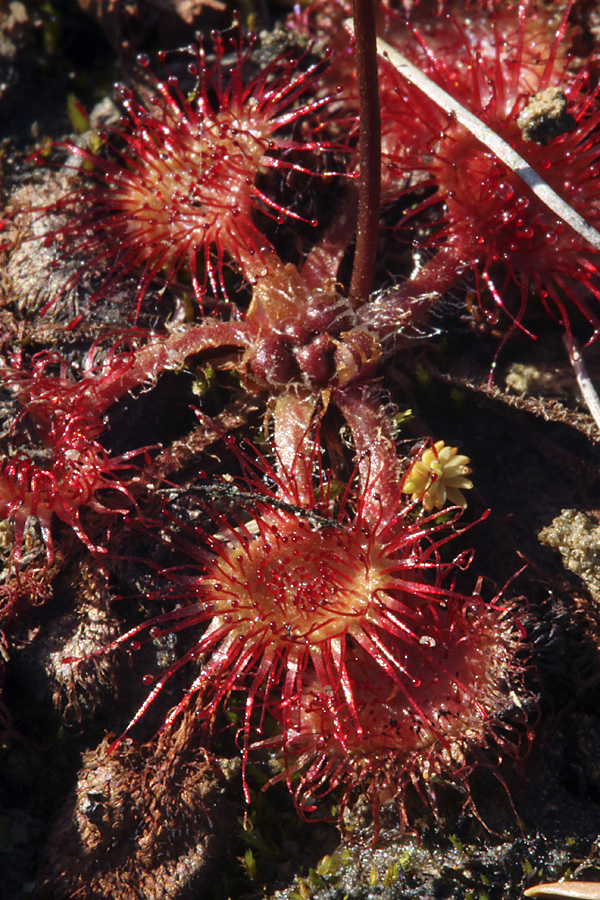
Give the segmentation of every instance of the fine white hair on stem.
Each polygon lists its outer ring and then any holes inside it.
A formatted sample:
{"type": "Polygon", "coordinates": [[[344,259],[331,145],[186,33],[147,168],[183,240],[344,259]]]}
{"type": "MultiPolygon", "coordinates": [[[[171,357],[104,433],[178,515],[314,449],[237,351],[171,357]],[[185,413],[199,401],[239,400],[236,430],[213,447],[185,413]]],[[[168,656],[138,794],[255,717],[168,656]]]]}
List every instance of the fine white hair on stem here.
{"type": "MultiPolygon", "coordinates": [[[[377,44],[379,53],[390,61],[400,74],[432,100],[441,108],[452,115],[501,161],[526,183],[537,197],[559,218],[596,249],[600,251],[600,232],[592,226],[550,187],[530,165],[512,147],[459,102],[439,86],[400,53],[378,37],[377,44]]],[[[353,19],[347,19],[345,25],[349,31],[354,32],[353,19]]]]}

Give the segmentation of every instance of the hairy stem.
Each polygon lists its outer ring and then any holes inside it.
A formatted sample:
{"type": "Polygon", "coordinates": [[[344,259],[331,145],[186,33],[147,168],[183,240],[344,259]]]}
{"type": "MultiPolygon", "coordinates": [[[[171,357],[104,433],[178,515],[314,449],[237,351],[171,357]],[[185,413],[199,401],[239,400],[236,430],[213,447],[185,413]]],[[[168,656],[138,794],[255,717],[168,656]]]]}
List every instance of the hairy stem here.
{"type": "Polygon", "coordinates": [[[350,429],[356,450],[358,471],[360,475],[362,504],[361,514],[369,525],[381,527],[397,514],[401,479],[401,464],[397,454],[389,406],[385,403],[385,397],[371,384],[351,386],[334,392],[333,400],[342,413],[350,429]]]}
{"type": "Polygon", "coordinates": [[[311,447],[314,447],[314,430],[312,426],[315,422],[315,415],[318,396],[314,393],[300,389],[296,392],[292,391],[277,398],[273,412],[273,427],[277,469],[284,489],[294,488],[285,499],[310,509],[313,494],[312,479],[312,467],[306,461],[311,459],[311,447]]]}
{"type": "Polygon", "coordinates": [[[123,370],[119,370],[113,378],[109,375],[101,379],[100,383],[92,384],[90,391],[94,401],[94,408],[99,412],[103,413],[130,391],[142,386],[149,386],[165,371],[181,368],[189,357],[211,350],[226,348],[244,348],[249,341],[244,325],[237,322],[217,322],[203,323],[154,340],[144,347],[132,354],[130,366],[123,370]]]}

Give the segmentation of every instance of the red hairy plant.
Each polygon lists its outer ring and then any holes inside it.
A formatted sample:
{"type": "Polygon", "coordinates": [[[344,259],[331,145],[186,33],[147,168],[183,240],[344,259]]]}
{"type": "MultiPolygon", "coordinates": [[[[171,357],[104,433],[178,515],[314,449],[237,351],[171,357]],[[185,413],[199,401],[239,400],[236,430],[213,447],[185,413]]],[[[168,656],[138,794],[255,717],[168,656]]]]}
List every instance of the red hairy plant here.
{"type": "Polygon", "coordinates": [[[440,17],[421,30],[391,29],[390,43],[402,53],[385,65],[384,135],[394,134],[401,150],[389,152],[396,159],[398,184],[403,187],[408,172],[420,174],[427,195],[398,226],[399,234],[422,213],[432,236],[420,246],[430,257],[411,280],[392,292],[386,300],[363,313],[373,327],[392,328],[390,314],[393,304],[405,314],[409,305],[417,315],[421,296],[423,307],[458,283],[469,269],[486,284],[493,298],[492,318],[499,306],[507,310],[515,323],[520,324],[532,288],[545,306],[570,331],[568,300],[587,318],[596,331],[600,322],[595,303],[600,296],[599,235],[600,215],[600,143],[597,134],[600,117],[600,106],[584,69],[574,73],[568,69],[566,26],[567,4],[558,30],[551,12],[528,3],[510,7],[473,10],[471,14],[440,17]],[[517,288],[516,309],[511,298],[511,285],[517,288]],[[418,72],[427,77],[428,84],[421,83],[418,72]]]}
{"type": "MultiPolygon", "coordinates": [[[[398,12],[387,20],[385,34],[387,42],[434,80],[471,107],[475,104],[484,109],[491,104],[490,112],[498,121],[511,114],[515,101],[541,90],[541,83],[556,84],[566,71],[568,59],[564,50],[560,55],[551,13],[520,19],[514,8],[498,8],[493,16],[480,4],[478,10],[463,10],[448,2],[444,16],[434,14],[439,4],[418,3],[407,21],[398,12]]],[[[389,61],[380,60],[380,87],[382,99],[382,161],[386,199],[392,199],[404,190],[407,179],[423,172],[423,159],[428,161],[437,143],[448,127],[448,115],[430,98],[425,98],[412,85],[408,85],[389,61]]]]}
{"type": "MultiPolygon", "coordinates": [[[[308,221],[269,197],[257,185],[257,175],[266,169],[313,174],[296,160],[299,152],[319,152],[326,145],[312,136],[311,114],[329,101],[320,93],[319,80],[329,64],[327,60],[312,61],[308,50],[301,55],[283,54],[254,72],[252,57],[253,39],[244,45],[214,37],[215,60],[209,64],[202,46],[191,47],[192,61],[188,67],[195,83],[189,96],[167,68],[164,80],[151,77],[154,93],[147,98],[120,85],[117,94],[126,114],[119,126],[102,130],[108,152],[86,149],[68,142],[62,145],[81,158],[96,184],[91,188],[77,188],[50,209],[74,213],[67,223],[52,233],[68,242],[69,248],[86,258],[87,266],[109,266],[102,288],[131,271],[142,269],[136,297],[137,311],[152,280],[162,272],[163,283],[170,283],[182,266],[188,270],[197,299],[201,302],[208,277],[215,292],[218,282],[226,296],[222,269],[225,256],[236,263],[248,282],[266,274],[266,256],[273,248],[252,219],[255,209],[281,222],[286,217],[308,221]],[[223,58],[232,48],[238,58],[231,69],[223,58]],[[302,141],[290,137],[293,130],[302,132],[302,141]]],[[[141,56],[139,63],[147,69],[150,61],[141,56]]]]}
{"type": "MultiPolygon", "coordinates": [[[[167,718],[170,722],[196,694],[197,707],[209,728],[219,707],[233,691],[245,693],[242,735],[244,764],[247,759],[252,735],[261,731],[264,711],[271,708],[282,723],[283,735],[279,742],[287,756],[308,753],[304,717],[314,726],[316,704],[327,703],[320,714],[327,731],[315,736],[310,771],[333,776],[332,787],[341,781],[337,750],[353,750],[363,741],[376,757],[391,730],[366,711],[377,695],[382,702],[396,701],[403,720],[395,735],[407,743],[387,762],[390,780],[395,762],[397,784],[417,765],[412,762],[431,745],[431,755],[450,760],[443,736],[452,730],[439,721],[464,717],[464,728],[457,726],[456,747],[483,743],[488,727],[481,724],[501,706],[504,683],[512,669],[513,630],[477,596],[465,596],[443,584],[453,570],[468,563],[468,552],[445,564],[439,550],[453,535],[434,515],[416,515],[414,505],[403,504],[399,485],[393,506],[380,499],[380,517],[374,517],[374,493],[349,486],[341,493],[320,466],[318,442],[310,452],[298,451],[290,468],[279,461],[277,474],[262,458],[256,465],[237,453],[246,471],[244,481],[197,486],[203,512],[214,525],[211,533],[203,526],[185,536],[185,549],[202,567],[202,573],[166,572],[183,605],[129,631],[116,642],[135,649],[146,639],[207,625],[204,631],[175,664],[144,681],[155,686],[127,729],[132,729],[177,670],[196,659],[203,665],[184,698],[167,718]],[[425,684],[440,684],[438,697],[427,700],[425,684]],[[456,702],[443,715],[440,709],[454,697],[456,702]],[[488,641],[481,653],[478,642],[484,634],[488,641]],[[478,700],[478,681],[483,681],[482,696],[478,700]],[[472,656],[458,664],[462,651],[472,656]]],[[[346,768],[352,787],[361,779],[346,768]]],[[[305,775],[303,786],[313,786],[312,774],[305,775]]]]}
{"type": "Polygon", "coordinates": [[[477,93],[482,105],[492,100],[498,114],[509,114],[519,93],[535,94],[541,81],[555,85],[568,76],[570,59],[569,50],[574,31],[566,25],[571,2],[564,0],[550,8],[537,6],[532,0],[518,3],[499,3],[494,0],[459,3],[454,0],[423,0],[414,4],[407,13],[396,9],[386,9],[385,36],[389,43],[419,65],[443,69],[449,85],[474,97],[477,93]],[[495,75],[500,68],[503,79],[494,87],[495,75]],[[472,63],[474,56],[480,60],[480,66],[473,72],[472,63]]]}
{"type": "MultiPolygon", "coordinates": [[[[38,521],[46,547],[48,564],[53,561],[53,544],[50,527],[53,514],[69,525],[88,549],[95,553],[105,553],[104,548],[94,545],[81,525],[80,516],[83,506],[104,514],[127,514],[129,510],[107,507],[97,496],[100,491],[115,490],[132,500],[128,486],[114,474],[128,467],[127,460],[145,452],[141,450],[111,458],[97,439],[104,429],[102,418],[105,409],[96,402],[95,388],[101,384],[107,373],[92,375],[78,383],[67,378],[66,363],[55,354],[43,353],[36,357],[30,370],[23,366],[17,356],[11,366],[5,365],[0,370],[4,389],[12,395],[19,408],[3,438],[0,454],[0,518],[12,520],[15,534],[13,558],[18,564],[28,519],[33,518],[38,521]],[[57,367],[59,374],[51,374],[50,370],[57,367]]],[[[130,366],[126,359],[115,358],[112,364],[122,372],[130,366]]]]}
{"type": "Polygon", "coordinates": [[[271,710],[283,728],[279,742],[285,755],[288,783],[302,810],[333,789],[341,788],[342,808],[362,793],[370,799],[376,820],[381,802],[396,799],[405,822],[404,790],[411,782],[420,794],[429,793],[428,786],[439,776],[464,783],[481,748],[495,747],[501,752],[515,752],[519,742],[516,730],[504,721],[519,671],[515,656],[520,644],[520,632],[510,614],[497,600],[486,604],[476,592],[469,597],[450,590],[421,596],[404,583],[399,562],[395,573],[391,565],[385,592],[402,601],[401,629],[386,629],[376,656],[367,654],[360,645],[347,649],[347,674],[352,690],[354,711],[339,688],[327,689],[313,680],[291,704],[282,704],[271,710]]]}

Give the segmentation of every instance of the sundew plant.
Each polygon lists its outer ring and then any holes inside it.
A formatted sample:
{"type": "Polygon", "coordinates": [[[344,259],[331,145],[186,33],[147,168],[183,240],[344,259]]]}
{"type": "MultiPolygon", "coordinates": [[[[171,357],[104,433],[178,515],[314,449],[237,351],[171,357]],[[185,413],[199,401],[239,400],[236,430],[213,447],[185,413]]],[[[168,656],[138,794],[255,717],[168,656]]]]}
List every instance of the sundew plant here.
{"type": "MultiPolygon", "coordinates": [[[[12,653],[40,652],[55,729],[86,754],[39,874],[39,897],[200,897],[241,819],[248,844],[238,877],[276,885],[277,836],[264,836],[271,796],[283,800],[290,847],[320,822],[358,846],[436,827],[495,829],[530,828],[513,787],[543,740],[556,683],[583,696],[596,681],[594,607],[560,593],[532,551],[544,503],[560,511],[570,488],[593,510],[597,485],[577,456],[575,437],[591,452],[600,422],[592,375],[600,315],[600,106],[594,16],[585,3],[557,2],[314,0],[289,9],[251,10],[232,23],[219,2],[194,14],[171,9],[184,40],[145,41],[131,62],[133,31],[121,46],[119,81],[109,98],[101,77],[64,102],[63,128],[7,149],[0,337],[0,610],[9,687],[12,653]],[[512,397],[511,355],[551,345],[553,357],[512,397]],[[553,648],[580,640],[590,657],[575,677],[553,648]],[[558,368],[569,400],[527,399],[558,368]],[[498,822],[487,824],[480,787],[487,777],[497,795],[498,822]],[[536,458],[518,459],[521,437],[536,458]]],[[[131,27],[129,10],[96,15],[110,39],[131,27]]],[[[8,688],[3,712],[9,747],[23,714],[8,688]]],[[[532,864],[507,880],[504,897],[536,880],[532,864]]],[[[239,890],[223,879],[223,897],[239,890]]]]}

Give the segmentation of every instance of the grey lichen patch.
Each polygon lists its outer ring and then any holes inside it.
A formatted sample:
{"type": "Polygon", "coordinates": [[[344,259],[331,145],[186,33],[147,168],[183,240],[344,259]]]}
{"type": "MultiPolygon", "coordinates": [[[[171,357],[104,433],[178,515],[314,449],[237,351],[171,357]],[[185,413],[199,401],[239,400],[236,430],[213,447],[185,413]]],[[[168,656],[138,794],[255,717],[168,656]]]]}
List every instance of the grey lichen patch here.
{"type": "Polygon", "coordinates": [[[508,388],[523,397],[536,396],[556,396],[565,398],[574,395],[573,380],[571,373],[567,376],[557,370],[541,368],[535,364],[515,362],[509,366],[505,376],[505,382],[508,388]]]}
{"type": "MultiPolygon", "coordinates": [[[[82,602],[77,612],[64,615],[51,622],[41,642],[34,641],[34,650],[37,654],[37,660],[43,667],[47,688],[51,693],[53,707],[67,725],[80,725],[86,721],[93,721],[99,710],[106,709],[117,700],[118,688],[118,675],[122,666],[122,658],[99,651],[108,646],[117,635],[116,623],[107,610],[82,602]]],[[[44,685],[41,677],[40,691],[44,685]]]]}
{"type": "Polygon", "coordinates": [[[72,257],[64,257],[55,235],[67,221],[60,211],[50,212],[50,208],[57,205],[68,191],[73,189],[75,182],[70,174],[53,180],[52,173],[44,172],[36,184],[28,184],[15,191],[10,200],[8,229],[6,235],[10,247],[0,278],[0,293],[3,305],[14,311],[19,319],[33,318],[43,309],[51,313],[50,320],[56,318],[64,323],[65,319],[73,319],[78,312],[79,289],[78,274],[82,264],[72,257]]]}
{"type": "Polygon", "coordinates": [[[566,568],[578,575],[584,582],[596,600],[600,601],[600,525],[598,521],[582,512],[572,509],[566,509],[538,534],[538,538],[543,545],[558,550],[566,568]]]}
{"type": "Polygon", "coordinates": [[[559,87],[550,87],[532,96],[518,117],[517,122],[525,141],[533,141],[544,146],[559,135],[572,131],[577,124],[573,116],[567,112],[567,101],[563,90],[559,87]]]}

